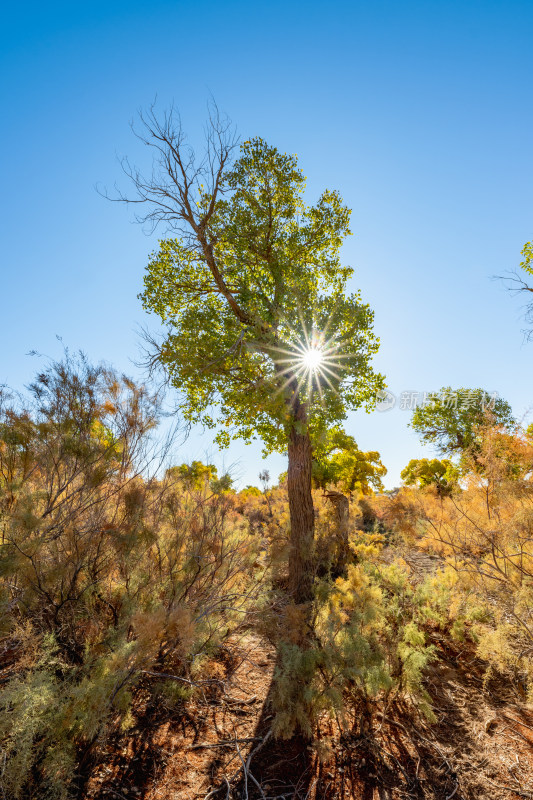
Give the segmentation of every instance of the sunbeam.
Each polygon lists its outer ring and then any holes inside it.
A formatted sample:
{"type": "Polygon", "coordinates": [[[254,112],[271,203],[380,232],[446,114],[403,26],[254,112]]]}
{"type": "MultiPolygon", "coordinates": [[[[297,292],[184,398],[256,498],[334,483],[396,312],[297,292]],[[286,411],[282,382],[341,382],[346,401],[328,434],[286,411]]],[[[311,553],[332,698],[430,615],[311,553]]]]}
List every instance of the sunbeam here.
{"type": "MultiPolygon", "coordinates": [[[[342,352],[343,345],[332,337],[327,337],[327,331],[330,326],[331,318],[327,320],[323,329],[319,331],[313,326],[312,330],[307,329],[303,319],[300,314],[301,327],[298,338],[292,342],[272,344],[267,346],[275,364],[279,381],[273,395],[283,393],[291,384],[298,392],[306,385],[308,400],[312,401],[313,394],[317,391],[321,405],[326,401],[323,390],[328,389],[337,395],[339,385],[342,380],[342,374],[346,372],[346,365],[342,363],[354,359],[354,354],[342,352]]],[[[288,340],[292,339],[288,323],[288,340]]]]}

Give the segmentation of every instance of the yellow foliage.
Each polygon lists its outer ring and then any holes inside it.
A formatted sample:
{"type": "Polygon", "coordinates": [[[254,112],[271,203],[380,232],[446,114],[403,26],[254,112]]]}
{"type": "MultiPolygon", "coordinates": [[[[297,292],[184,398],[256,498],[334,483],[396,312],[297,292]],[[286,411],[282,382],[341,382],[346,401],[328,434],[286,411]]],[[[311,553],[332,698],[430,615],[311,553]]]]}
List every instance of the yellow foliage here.
{"type": "Polygon", "coordinates": [[[466,454],[462,460],[464,472],[461,484],[447,497],[430,488],[415,489],[404,487],[392,498],[371,499],[377,512],[387,526],[400,533],[407,544],[438,554],[448,565],[448,569],[440,574],[450,588],[450,616],[464,615],[466,628],[477,641],[478,653],[492,668],[506,674],[533,694],[533,443],[529,435],[519,432],[512,434],[496,427],[483,430],[482,441],[471,458],[466,454]]]}

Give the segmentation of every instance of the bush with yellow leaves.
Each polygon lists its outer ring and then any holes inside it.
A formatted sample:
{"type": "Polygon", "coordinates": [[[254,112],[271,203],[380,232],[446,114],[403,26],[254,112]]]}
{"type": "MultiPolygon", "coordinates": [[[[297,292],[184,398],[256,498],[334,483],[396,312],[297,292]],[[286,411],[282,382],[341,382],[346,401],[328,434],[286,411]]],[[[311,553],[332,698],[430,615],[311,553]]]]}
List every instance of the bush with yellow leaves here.
{"type": "Polygon", "coordinates": [[[533,443],[527,431],[509,431],[497,426],[488,426],[478,432],[476,451],[463,453],[461,460],[462,474],[461,484],[445,496],[431,487],[416,489],[404,487],[392,499],[382,498],[380,513],[387,523],[401,532],[406,543],[438,553],[455,573],[456,579],[452,592],[454,604],[462,609],[470,636],[476,640],[479,654],[492,669],[504,674],[513,681],[518,691],[533,699],[533,443]]]}
{"type": "Polygon", "coordinates": [[[212,487],[211,475],[201,482],[171,469],[160,479],[154,472],[160,447],[152,436],[159,414],[157,399],[142,388],[108,370],[68,356],[64,362],[51,365],[31,387],[31,404],[26,407],[4,395],[0,404],[0,652],[0,796],[8,797],[67,798],[79,765],[90,760],[93,747],[111,732],[134,725],[133,702],[140,683],[155,697],[169,672],[189,691],[202,680],[201,662],[243,622],[262,590],[263,567],[256,538],[250,535],[247,521],[236,511],[232,494],[212,487]]]}

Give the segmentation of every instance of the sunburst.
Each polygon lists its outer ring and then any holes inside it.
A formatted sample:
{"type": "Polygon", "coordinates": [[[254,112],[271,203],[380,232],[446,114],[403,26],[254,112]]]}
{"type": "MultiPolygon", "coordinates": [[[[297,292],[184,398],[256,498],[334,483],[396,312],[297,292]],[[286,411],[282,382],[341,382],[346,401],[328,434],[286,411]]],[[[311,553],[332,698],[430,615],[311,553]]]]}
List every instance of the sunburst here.
{"type": "Polygon", "coordinates": [[[302,363],[306,370],[313,373],[320,372],[321,365],[324,357],[322,350],[317,347],[311,347],[303,353],[301,359],[302,363]]]}
{"type": "Polygon", "coordinates": [[[341,362],[349,356],[340,353],[341,345],[332,338],[327,337],[327,325],[325,331],[321,332],[314,330],[309,334],[306,330],[302,320],[303,340],[297,340],[292,346],[286,347],[270,346],[279,376],[283,379],[276,391],[276,395],[283,392],[296,381],[299,392],[306,384],[309,400],[317,389],[322,403],[324,401],[323,389],[329,387],[334,393],[339,392],[334,384],[339,384],[342,379],[341,371],[344,371],[341,362]]]}

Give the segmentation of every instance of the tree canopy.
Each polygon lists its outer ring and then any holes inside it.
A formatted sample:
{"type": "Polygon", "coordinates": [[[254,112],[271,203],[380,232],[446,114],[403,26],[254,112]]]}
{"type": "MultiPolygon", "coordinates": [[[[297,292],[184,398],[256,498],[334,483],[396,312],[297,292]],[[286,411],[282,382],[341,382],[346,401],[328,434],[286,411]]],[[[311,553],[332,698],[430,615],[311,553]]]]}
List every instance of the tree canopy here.
{"type": "Polygon", "coordinates": [[[480,430],[488,424],[512,427],[516,424],[509,404],[502,398],[490,396],[488,392],[480,388],[472,389],[461,388],[453,391],[449,386],[429,395],[428,402],[417,407],[413,413],[410,425],[419,435],[422,442],[433,445],[441,455],[461,455],[470,448],[475,447],[479,442],[480,430]]]}
{"type": "Polygon", "coordinates": [[[305,179],[294,156],[282,153],[259,137],[242,143],[239,157],[209,190],[200,184],[191,219],[196,235],[193,242],[189,236],[162,240],[150,259],[141,296],[144,308],[159,315],[167,330],[159,355],[181,397],[180,411],[189,422],[221,427],[216,437],[218,444],[227,445],[232,437],[262,438],[267,451],[286,450],[295,393],[306,405],[311,430],[325,429],[345,416],[347,409],[371,403],[383,379],[371,369],[370,360],[380,345],[372,330],[373,313],[357,293],[345,294],[346,284],[354,271],[340,262],[340,248],[349,231],[350,212],[337,192],[326,190],[312,207],[304,202],[305,179]],[[304,353],[309,348],[320,349],[325,359],[318,369],[306,368],[304,353]]]}
{"type": "Polygon", "coordinates": [[[521,252],[524,260],[520,263],[520,267],[527,273],[533,277],[533,240],[525,244],[521,252]]]}
{"type": "Polygon", "coordinates": [[[215,494],[231,490],[233,485],[233,480],[229,473],[225,472],[218,478],[218,468],[212,464],[205,464],[198,460],[194,460],[190,463],[184,463],[178,466],[170,467],[167,471],[167,476],[181,480],[184,484],[197,489],[204,487],[209,487],[215,494]]]}
{"type": "Polygon", "coordinates": [[[358,447],[355,439],[340,428],[336,427],[327,432],[315,448],[313,467],[313,482],[317,488],[326,489],[328,485],[336,485],[343,491],[348,493],[359,492],[363,494],[370,494],[374,491],[383,491],[382,478],[387,471],[380,458],[380,454],[376,451],[363,452],[358,447]]]}
{"type": "Polygon", "coordinates": [[[437,490],[440,494],[447,494],[457,485],[459,477],[459,469],[448,459],[411,459],[408,464],[401,473],[401,477],[407,486],[416,485],[422,488],[429,486],[435,486],[437,490]]]}
{"type": "MultiPolygon", "coordinates": [[[[527,279],[517,278],[515,282],[517,282],[519,291],[533,292],[533,287],[531,284],[531,276],[533,276],[533,241],[529,241],[524,246],[521,252],[523,259],[519,266],[524,270],[528,277],[527,279]]],[[[533,327],[533,302],[529,302],[526,307],[524,317],[527,323],[533,327]]],[[[533,335],[533,330],[531,327],[525,331],[527,339],[531,339],[533,335]]]]}

